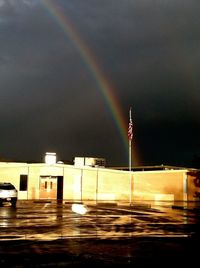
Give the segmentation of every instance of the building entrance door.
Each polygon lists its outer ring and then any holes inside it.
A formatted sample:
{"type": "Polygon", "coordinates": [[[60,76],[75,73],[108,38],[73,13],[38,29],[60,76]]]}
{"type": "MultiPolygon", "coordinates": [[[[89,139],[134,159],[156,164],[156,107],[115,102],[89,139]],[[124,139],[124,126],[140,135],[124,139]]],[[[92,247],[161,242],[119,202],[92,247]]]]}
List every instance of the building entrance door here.
{"type": "Polygon", "coordinates": [[[40,179],[40,199],[57,199],[57,177],[55,176],[41,176],[40,179]]]}

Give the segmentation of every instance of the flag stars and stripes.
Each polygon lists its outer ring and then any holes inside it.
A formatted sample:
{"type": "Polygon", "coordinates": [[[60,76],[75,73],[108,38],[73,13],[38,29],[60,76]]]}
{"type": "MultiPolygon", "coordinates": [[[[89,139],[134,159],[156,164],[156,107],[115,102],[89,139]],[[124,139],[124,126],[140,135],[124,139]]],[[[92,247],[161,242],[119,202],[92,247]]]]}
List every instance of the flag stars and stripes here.
{"type": "Polygon", "coordinates": [[[130,119],[128,129],[128,139],[131,140],[132,140],[133,136],[133,125],[131,117],[130,119]]]}

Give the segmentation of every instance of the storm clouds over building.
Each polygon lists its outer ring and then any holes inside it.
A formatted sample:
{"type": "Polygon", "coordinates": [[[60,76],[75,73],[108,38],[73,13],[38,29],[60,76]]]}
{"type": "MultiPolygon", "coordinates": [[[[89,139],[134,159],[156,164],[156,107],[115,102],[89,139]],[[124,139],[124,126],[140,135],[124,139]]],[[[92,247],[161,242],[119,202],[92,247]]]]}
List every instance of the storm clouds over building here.
{"type": "Polygon", "coordinates": [[[199,118],[200,114],[200,97],[199,93],[200,79],[199,73],[200,67],[199,52],[200,40],[199,23],[200,2],[196,1],[176,0],[151,1],[89,0],[60,1],[40,0],[0,0],[0,138],[0,154],[2,158],[20,161],[41,160],[44,151],[55,151],[61,160],[70,160],[77,156],[105,157],[108,165],[128,165],[128,140],[127,135],[129,106],[133,107],[133,164],[162,164],[191,166],[200,154],[200,144],[199,140],[200,130],[199,118]]]}

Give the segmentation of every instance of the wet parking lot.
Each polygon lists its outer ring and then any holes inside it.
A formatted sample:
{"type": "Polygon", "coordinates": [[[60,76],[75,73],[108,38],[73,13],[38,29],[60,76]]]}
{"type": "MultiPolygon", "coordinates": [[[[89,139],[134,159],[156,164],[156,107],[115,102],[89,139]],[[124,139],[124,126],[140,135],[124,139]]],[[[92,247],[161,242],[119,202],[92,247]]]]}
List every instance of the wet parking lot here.
{"type": "Polygon", "coordinates": [[[104,203],[94,204],[90,203],[84,204],[65,202],[61,203],[51,202],[45,202],[19,201],[16,208],[8,206],[0,207],[0,248],[1,266],[13,267],[72,266],[80,267],[89,264],[93,264],[103,266],[110,266],[118,264],[129,265],[133,264],[138,265],[144,262],[155,263],[166,262],[170,259],[175,261],[192,263],[198,260],[199,227],[200,217],[200,211],[199,206],[194,205],[188,206],[169,204],[165,203],[159,204],[143,204],[139,203],[127,204],[112,204],[104,203]]]}

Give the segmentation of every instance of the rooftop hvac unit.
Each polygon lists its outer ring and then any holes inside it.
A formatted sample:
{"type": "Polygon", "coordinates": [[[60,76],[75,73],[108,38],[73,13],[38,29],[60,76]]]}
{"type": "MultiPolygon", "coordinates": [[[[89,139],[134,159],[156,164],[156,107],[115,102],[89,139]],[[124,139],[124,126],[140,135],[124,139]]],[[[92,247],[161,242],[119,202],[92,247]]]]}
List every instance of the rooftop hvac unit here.
{"type": "Polygon", "coordinates": [[[74,161],[74,165],[77,166],[84,166],[99,167],[105,167],[105,160],[104,158],[100,158],[86,157],[75,157],[74,161]]]}

